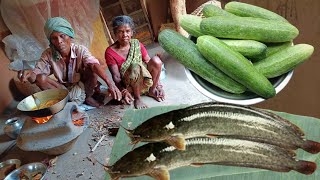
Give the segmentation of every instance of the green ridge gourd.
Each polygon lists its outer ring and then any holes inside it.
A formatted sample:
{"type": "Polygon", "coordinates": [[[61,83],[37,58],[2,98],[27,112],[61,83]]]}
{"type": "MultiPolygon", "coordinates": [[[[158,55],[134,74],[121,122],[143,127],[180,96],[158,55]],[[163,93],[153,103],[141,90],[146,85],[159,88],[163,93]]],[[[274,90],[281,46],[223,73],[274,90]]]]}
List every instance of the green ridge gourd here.
{"type": "Polygon", "coordinates": [[[252,40],[238,40],[226,39],[222,39],[220,40],[229,46],[234,50],[238,52],[244,56],[250,58],[252,58],[266,53],[267,46],[264,44],[260,42],[252,40]]]}
{"type": "Polygon", "coordinates": [[[251,62],[256,62],[260,60],[264,59],[288,47],[293,46],[293,42],[291,41],[287,41],[289,42],[277,43],[272,43],[266,44],[267,47],[265,53],[262,54],[255,57],[249,60],[253,61],[251,62]]]}
{"type": "MultiPolygon", "coordinates": [[[[240,52],[243,55],[249,58],[259,56],[260,58],[260,54],[265,54],[265,53],[267,46],[260,42],[252,40],[237,40],[225,39],[221,39],[222,41],[231,47],[236,51],[240,52]]],[[[180,24],[183,29],[188,32],[191,36],[198,37],[204,35],[206,35],[201,32],[200,28],[200,24],[202,20],[202,18],[198,16],[185,14],[187,15],[182,15],[180,19],[180,24]]]]}
{"type": "Polygon", "coordinates": [[[306,44],[299,44],[287,48],[280,51],[268,57],[253,64],[256,69],[261,73],[268,78],[271,78],[279,76],[293,69],[298,65],[302,63],[308,59],[312,54],[314,50],[314,47],[310,45],[306,44]]]}
{"type": "Polygon", "coordinates": [[[237,16],[224,10],[217,6],[210,4],[204,6],[202,12],[205,17],[220,16],[230,16],[232,17],[237,16]]]}
{"type": "Polygon", "coordinates": [[[195,37],[198,37],[204,35],[201,31],[200,28],[200,24],[202,20],[202,18],[198,16],[186,14],[180,17],[180,23],[181,27],[191,35],[195,37]]]}
{"type": "Polygon", "coordinates": [[[206,35],[198,37],[197,42],[197,46],[202,55],[208,60],[225,73],[235,80],[239,82],[245,86],[250,90],[255,93],[264,98],[270,98],[276,95],[275,89],[267,78],[257,71],[253,66],[251,62],[239,53],[233,50],[228,46],[216,38],[211,36],[206,35]]]}
{"type": "Polygon", "coordinates": [[[209,35],[219,38],[242,39],[254,40],[262,42],[283,42],[290,41],[297,37],[299,33],[298,29],[289,23],[277,21],[258,18],[248,17],[234,17],[218,16],[214,16],[216,17],[211,17],[203,19],[200,24],[200,28],[202,33],[209,35]]]}
{"type": "Polygon", "coordinates": [[[204,58],[197,49],[197,46],[189,39],[174,31],[169,29],[165,29],[159,33],[158,40],[161,47],[172,56],[178,60],[182,64],[195,73],[204,79],[216,86],[228,92],[240,94],[246,91],[246,87],[237,82],[228,76],[204,58]]]}
{"type": "Polygon", "coordinates": [[[264,8],[249,4],[245,3],[237,2],[230,2],[226,4],[224,9],[228,12],[234,14],[238,16],[247,17],[254,17],[272,20],[275,20],[284,22],[288,22],[285,18],[276,13],[271,11],[264,8]]]}

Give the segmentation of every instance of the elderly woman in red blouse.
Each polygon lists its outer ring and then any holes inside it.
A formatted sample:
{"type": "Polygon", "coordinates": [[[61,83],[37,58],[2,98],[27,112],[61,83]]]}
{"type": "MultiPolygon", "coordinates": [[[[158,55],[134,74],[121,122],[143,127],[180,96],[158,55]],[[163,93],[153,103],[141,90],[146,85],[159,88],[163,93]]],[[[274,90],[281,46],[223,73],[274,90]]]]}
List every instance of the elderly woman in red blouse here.
{"type": "Polygon", "coordinates": [[[159,81],[161,71],[162,63],[161,59],[157,56],[150,58],[144,45],[136,39],[132,39],[134,28],[133,20],[128,16],[118,16],[113,19],[113,30],[117,40],[114,44],[107,48],[105,54],[106,62],[112,75],[113,80],[118,88],[121,90],[124,103],[129,104],[134,103],[135,108],[139,109],[142,108],[147,108],[147,106],[141,99],[141,95],[145,94],[160,102],[164,100],[165,96],[161,85],[159,81]]]}

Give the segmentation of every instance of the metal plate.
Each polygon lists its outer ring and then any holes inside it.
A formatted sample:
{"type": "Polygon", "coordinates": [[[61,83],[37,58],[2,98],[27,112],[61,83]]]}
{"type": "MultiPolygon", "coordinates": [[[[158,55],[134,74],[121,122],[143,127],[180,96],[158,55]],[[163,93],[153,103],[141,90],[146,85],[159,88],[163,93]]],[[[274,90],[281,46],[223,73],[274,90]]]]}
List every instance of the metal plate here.
{"type": "Polygon", "coordinates": [[[8,175],[4,180],[13,180],[20,179],[19,177],[21,173],[23,173],[29,177],[29,179],[32,179],[32,175],[34,175],[41,172],[42,176],[41,180],[43,180],[46,172],[47,170],[47,166],[45,164],[37,162],[34,163],[32,163],[26,164],[15,170],[8,175]]]}
{"type": "MultiPolygon", "coordinates": [[[[10,172],[11,172],[17,168],[19,168],[21,164],[21,161],[18,159],[9,159],[0,163],[0,179],[6,178],[5,177],[5,175],[10,174],[10,172]],[[12,166],[10,165],[15,165],[15,167],[10,167],[10,169],[8,169],[8,166],[12,166]]],[[[11,147],[10,145],[9,149],[11,147]]]]}
{"type": "MultiPolygon", "coordinates": [[[[185,72],[187,77],[194,87],[206,96],[216,101],[242,105],[250,105],[258,103],[267,100],[251,92],[246,92],[242,94],[235,94],[229,93],[225,91],[210,83],[191,71],[189,69],[185,68],[185,72]]],[[[275,87],[276,93],[279,93],[288,83],[292,77],[293,73],[293,70],[285,74],[275,78],[269,79],[270,81],[273,85],[275,87]]]]}

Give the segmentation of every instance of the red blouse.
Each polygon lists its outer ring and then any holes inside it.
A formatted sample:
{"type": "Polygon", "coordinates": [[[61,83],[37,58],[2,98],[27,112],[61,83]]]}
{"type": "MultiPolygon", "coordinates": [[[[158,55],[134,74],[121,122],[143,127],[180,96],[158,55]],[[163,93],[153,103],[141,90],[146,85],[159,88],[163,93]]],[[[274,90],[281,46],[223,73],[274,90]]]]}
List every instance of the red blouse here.
{"type": "MultiPolygon", "coordinates": [[[[125,59],[116,52],[110,47],[108,47],[105,52],[105,56],[106,62],[108,66],[112,65],[117,64],[117,65],[120,71],[121,68],[121,66],[125,61],[127,59],[125,59]]],[[[142,56],[142,61],[144,61],[145,63],[146,57],[148,54],[148,53],[146,49],[142,43],[140,41],[140,48],[142,56]]]]}

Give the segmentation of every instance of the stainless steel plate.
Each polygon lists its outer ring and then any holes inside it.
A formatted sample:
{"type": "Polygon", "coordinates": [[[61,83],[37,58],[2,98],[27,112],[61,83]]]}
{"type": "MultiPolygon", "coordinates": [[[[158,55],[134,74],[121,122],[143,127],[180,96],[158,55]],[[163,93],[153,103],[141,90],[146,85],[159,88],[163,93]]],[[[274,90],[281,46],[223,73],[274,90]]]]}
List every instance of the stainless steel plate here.
{"type": "Polygon", "coordinates": [[[9,159],[0,163],[0,179],[6,178],[5,177],[5,175],[10,174],[10,172],[11,172],[17,168],[19,168],[21,164],[21,161],[18,159],[9,159]],[[12,165],[16,165],[14,167],[10,167],[8,170],[9,165],[10,166],[12,165]]]}
{"type": "MultiPolygon", "coordinates": [[[[242,94],[235,94],[229,93],[217,87],[210,83],[191,71],[189,69],[185,68],[185,72],[187,77],[197,90],[198,90],[203,94],[208,97],[216,101],[221,102],[236,104],[243,105],[250,105],[258,103],[267,100],[251,92],[246,92],[242,94]]],[[[279,93],[288,83],[292,77],[293,73],[293,69],[292,71],[278,77],[270,79],[271,82],[275,88],[277,94],[278,93],[279,93]]]]}
{"type": "Polygon", "coordinates": [[[41,173],[42,175],[41,180],[43,180],[45,176],[45,174],[47,170],[47,166],[45,164],[37,162],[33,163],[26,164],[15,170],[10,173],[4,180],[17,180],[21,178],[19,176],[22,174],[20,173],[26,174],[24,175],[28,176],[28,179],[32,179],[32,175],[37,175],[35,174],[41,173]]]}

